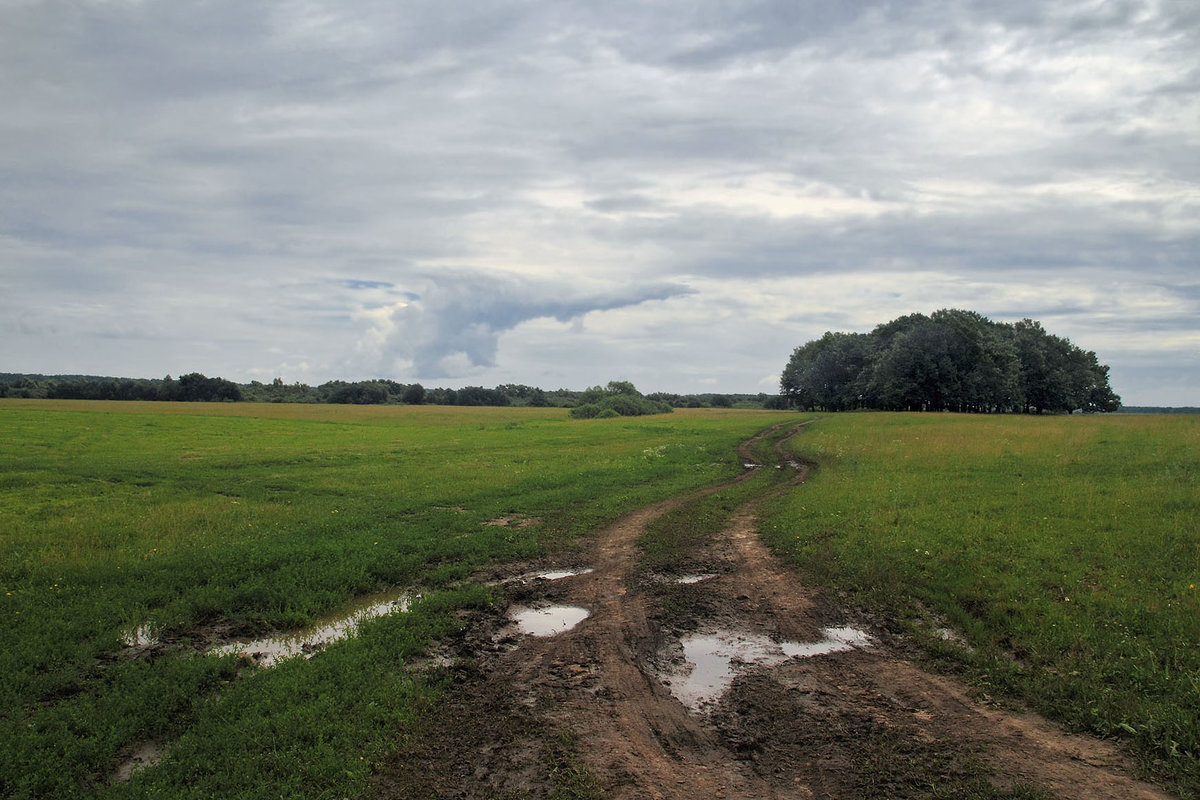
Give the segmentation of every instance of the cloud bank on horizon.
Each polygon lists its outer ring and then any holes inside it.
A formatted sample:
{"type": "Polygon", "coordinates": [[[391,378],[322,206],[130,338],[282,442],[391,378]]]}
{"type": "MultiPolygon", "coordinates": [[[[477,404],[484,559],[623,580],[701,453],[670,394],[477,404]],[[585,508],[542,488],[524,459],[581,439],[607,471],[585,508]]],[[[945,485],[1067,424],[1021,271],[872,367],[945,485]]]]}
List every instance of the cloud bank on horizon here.
{"type": "Polygon", "coordinates": [[[1200,4],[1167,1],[938,3],[712,2],[385,2],[381,0],[171,3],[165,0],[7,0],[0,9],[0,331],[6,343],[0,371],[154,376],[195,370],[242,381],[390,378],[449,386],[514,382],[569,389],[625,378],[647,391],[773,392],[792,348],[829,330],[864,330],[903,314],[959,306],[1005,322],[1031,317],[1112,365],[1112,385],[1127,404],[1200,405],[1200,14],[1200,4]]]}

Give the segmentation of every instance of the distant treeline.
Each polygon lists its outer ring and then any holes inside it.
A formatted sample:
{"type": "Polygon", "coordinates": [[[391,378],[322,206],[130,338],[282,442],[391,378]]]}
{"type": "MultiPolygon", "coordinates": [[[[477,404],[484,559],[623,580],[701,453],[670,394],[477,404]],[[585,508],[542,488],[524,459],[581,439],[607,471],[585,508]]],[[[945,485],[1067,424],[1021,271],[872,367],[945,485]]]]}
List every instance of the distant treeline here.
{"type": "Polygon", "coordinates": [[[0,397],[48,398],[57,399],[170,401],[237,401],[243,399],[241,388],[233,382],[220,378],[210,378],[199,373],[189,373],[176,380],[169,375],[163,379],[133,379],[75,375],[55,376],[12,374],[0,374],[0,397]]]}
{"type": "Polygon", "coordinates": [[[459,389],[427,388],[418,383],[406,384],[387,379],[350,382],[335,380],[314,387],[301,383],[285,384],[280,377],[269,383],[255,381],[244,384],[196,373],[158,379],[138,379],[77,375],[47,375],[0,373],[0,397],[101,400],[264,402],[287,403],[382,404],[485,406],[589,407],[576,416],[601,415],[607,408],[622,416],[639,409],[641,413],[658,413],[680,407],[755,408],[778,405],[778,398],[765,394],[677,394],[658,392],[643,396],[627,382],[614,382],[580,391],[561,389],[551,391],[520,384],[504,384],[491,388],[470,386],[459,389]]]}
{"type": "Polygon", "coordinates": [[[1038,322],[1028,319],[1012,324],[994,322],[972,311],[945,309],[929,315],[911,314],[880,325],[869,333],[828,333],[795,349],[781,377],[781,393],[791,407],[820,410],[873,409],[911,411],[948,411],[986,413],[1035,413],[1108,412],[1118,410],[1121,399],[1109,388],[1108,367],[1098,363],[1095,353],[1082,351],[1068,340],[1046,332],[1038,322]]]}
{"type": "Polygon", "coordinates": [[[1118,413],[1137,414],[1179,414],[1200,415],[1200,407],[1172,407],[1150,406],[1122,406],[1118,409],[1118,413]]]}

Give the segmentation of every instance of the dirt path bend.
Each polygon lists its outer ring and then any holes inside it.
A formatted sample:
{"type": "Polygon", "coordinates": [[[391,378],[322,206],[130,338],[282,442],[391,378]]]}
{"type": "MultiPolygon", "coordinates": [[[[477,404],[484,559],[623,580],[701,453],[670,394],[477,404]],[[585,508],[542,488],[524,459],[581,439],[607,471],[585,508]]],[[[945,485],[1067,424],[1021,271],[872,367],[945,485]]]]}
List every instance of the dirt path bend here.
{"type": "MultiPolygon", "coordinates": [[[[725,530],[695,554],[707,572],[679,582],[648,574],[640,565],[637,541],[652,521],[704,491],[629,513],[595,536],[581,556],[587,572],[557,579],[514,579],[504,585],[515,607],[555,604],[585,608],[590,615],[574,627],[552,636],[525,635],[500,615],[476,619],[448,654],[458,684],[376,778],[371,789],[378,798],[517,798],[550,797],[675,798],[797,798],[1004,797],[1026,786],[1058,798],[1168,798],[1162,791],[1128,777],[1132,765],[1108,743],[1068,734],[1034,715],[1005,713],[977,701],[966,688],[945,677],[931,675],[853,621],[826,593],[805,586],[762,545],[755,530],[756,501],[736,511],[725,530]],[[713,656],[719,669],[706,683],[713,656]]],[[[775,448],[778,466],[795,471],[791,486],[803,482],[808,466],[787,459],[780,439],[775,448]]],[[[753,445],[771,429],[738,449],[744,463],[753,463],[753,445]]]]}

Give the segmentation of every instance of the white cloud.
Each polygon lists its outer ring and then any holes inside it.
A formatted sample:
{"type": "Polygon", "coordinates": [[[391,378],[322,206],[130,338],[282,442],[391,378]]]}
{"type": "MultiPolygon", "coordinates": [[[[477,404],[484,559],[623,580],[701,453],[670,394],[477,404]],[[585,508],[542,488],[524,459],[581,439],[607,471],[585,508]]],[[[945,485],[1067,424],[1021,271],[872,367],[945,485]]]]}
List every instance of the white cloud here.
{"type": "Polygon", "coordinates": [[[0,16],[0,329],[16,337],[1,369],[151,375],[199,369],[236,378],[276,374],[309,382],[374,375],[584,386],[630,373],[642,388],[756,390],[795,345],[827,328],[865,329],[900,314],[957,305],[1002,318],[1033,317],[1113,363],[1156,364],[1162,381],[1139,373],[1125,399],[1150,403],[1155,388],[1200,405],[1196,302],[1200,245],[1200,17],[1185,5],[1164,3],[707,3],[343,3],[297,0],[262,7],[224,0],[198,6],[149,0],[139,3],[8,3],[0,16]]]}

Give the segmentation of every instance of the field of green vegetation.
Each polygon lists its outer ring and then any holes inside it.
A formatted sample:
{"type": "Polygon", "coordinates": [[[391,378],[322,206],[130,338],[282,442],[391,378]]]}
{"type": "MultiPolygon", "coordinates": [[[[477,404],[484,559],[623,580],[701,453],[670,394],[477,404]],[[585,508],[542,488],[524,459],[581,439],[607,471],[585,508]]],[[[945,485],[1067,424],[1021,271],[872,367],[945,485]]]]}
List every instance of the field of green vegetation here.
{"type": "Polygon", "coordinates": [[[859,413],[823,416],[792,442],[795,451],[819,465],[805,486],[771,502],[760,526],[771,545],[815,581],[847,592],[854,603],[874,610],[925,642],[935,655],[993,696],[1017,696],[1077,729],[1124,740],[1139,752],[1150,770],[1172,781],[1184,797],[1200,797],[1200,418],[1193,416],[980,416],[859,413]]]}
{"type": "MultiPolygon", "coordinates": [[[[433,642],[457,628],[459,611],[492,603],[490,589],[461,580],[486,565],[556,553],[626,510],[740,473],[735,446],[762,428],[800,418],[773,412],[685,410],[659,417],[571,421],[564,409],[0,401],[0,797],[352,797],[360,795],[374,766],[437,700],[439,674],[412,668],[433,642]],[[202,652],[216,639],[301,628],[373,592],[419,590],[410,612],[375,618],[313,660],[293,659],[267,670],[202,652]],[[114,778],[120,763],[147,740],[167,747],[163,762],[124,781],[114,778]],[[124,644],[138,626],[173,647],[142,649],[124,644]]],[[[768,501],[760,527],[771,544],[815,582],[836,588],[925,645],[942,663],[995,697],[1017,697],[1078,729],[1126,741],[1187,799],[1200,795],[1200,417],[1037,417],[853,413],[822,416],[791,441],[794,451],[819,465],[807,484],[768,501]]],[[[771,471],[669,514],[643,543],[648,566],[686,551],[690,539],[711,533],[734,508],[785,478],[771,471]]]]}
{"type": "Polygon", "coordinates": [[[459,582],[483,565],[553,553],[626,510],[737,474],[736,444],[785,416],[771,412],[686,410],[668,416],[572,421],[564,409],[256,405],[2,400],[0,408],[0,797],[347,797],[361,794],[371,769],[437,696],[438,681],[409,668],[434,639],[455,629],[458,611],[491,603],[488,588],[459,582]],[[213,638],[301,628],[367,594],[407,588],[421,592],[410,611],[365,622],[354,637],[329,645],[318,659],[290,659],[271,669],[250,668],[233,656],[201,655],[213,638]],[[123,782],[113,777],[123,759],[148,740],[168,747],[162,763],[123,782]],[[123,643],[138,626],[176,648],[142,650],[123,643]],[[530,524],[484,524],[505,518],[530,524]]]}

